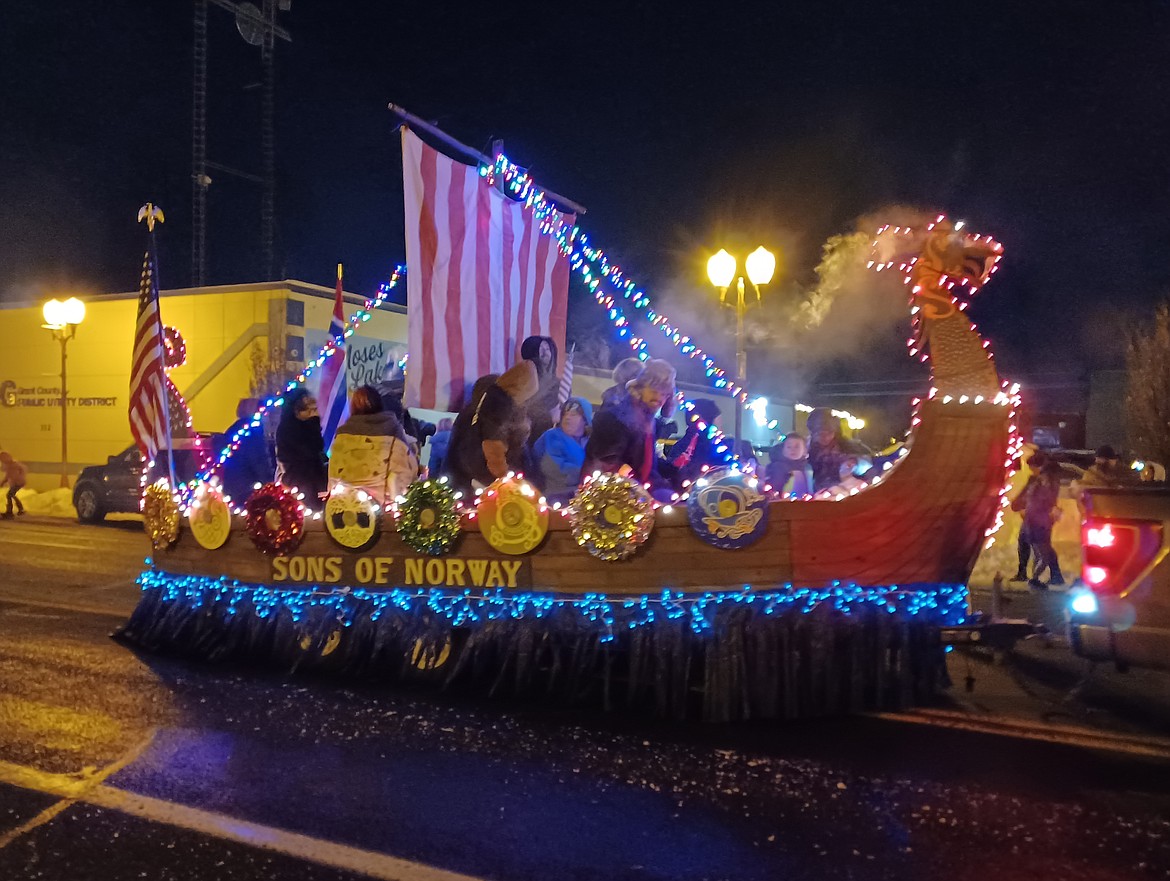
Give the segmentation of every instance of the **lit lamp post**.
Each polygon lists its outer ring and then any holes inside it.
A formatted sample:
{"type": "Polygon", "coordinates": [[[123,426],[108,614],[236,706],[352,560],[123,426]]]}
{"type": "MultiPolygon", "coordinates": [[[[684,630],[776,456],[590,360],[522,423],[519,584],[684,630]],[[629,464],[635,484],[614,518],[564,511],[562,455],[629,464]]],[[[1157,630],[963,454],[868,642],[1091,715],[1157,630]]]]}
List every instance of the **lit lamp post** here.
{"type": "Polygon", "coordinates": [[[61,343],[61,374],[60,393],[62,438],[61,439],[61,487],[68,487],[67,426],[67,393],[66,350],[68,341],[75,336],[77,327],[85,319],[85,304],[74,296],[63,302],[54,298],[43,305],[44,327],[52,332],[53,337],[61,343]]]}
{"type": "MultiPolygon", "coordinates": [[[[744,314],[746,309],[744,281],[741,276],[737,282],[736,321],[736,354],[737,368],[736,385],[746,393],[747,373],[746,352],[744,342],[744,314]]],[[[707,268],[709,280],[720,290],[720,302],[725,303],[727,292],[736,273],[737,260],[723,248],[708,260],[707,268]]],[[[760,300],[760,286],[770,282],[775,272],[776,256],[761,245],[748,256],[745,262],[748,276],[760,300]]],[[[736,400],[735,409],[735,440],[738,447],[742,431],[742,406],[736,400]]]]}

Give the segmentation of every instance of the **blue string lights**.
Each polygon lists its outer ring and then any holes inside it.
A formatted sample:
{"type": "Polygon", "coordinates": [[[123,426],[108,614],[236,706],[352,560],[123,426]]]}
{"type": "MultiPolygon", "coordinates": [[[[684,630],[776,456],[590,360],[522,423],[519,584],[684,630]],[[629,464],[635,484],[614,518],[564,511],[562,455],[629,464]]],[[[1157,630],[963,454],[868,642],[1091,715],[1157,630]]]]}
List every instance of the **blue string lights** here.
{"type": "Polygon", "coordinates": [[[230,617],[246,611],[264,619],[286,612],[295,623],[321,613],[348,627],[360,616],[375,621],[389,614],[412,616],[429,612],[453,627],[470,627],[504,619],[545,618],[558,613],[574,615],[577,624],[597,631],[601,642],[613,642],[617,633],[684,618],[697,636],[713,634],[718,611],[725,606],[747,606],[766,617],[795,611],[805,615],[824,608],[845,616],[875,613],[945,625],[959,624],[966,618],[967,588],[960,584],[924,584],[868,587],[835,582],[823,588],[786,586],[759,590],[745,585],[741,590],[687,594],[672,591],[628,597],[589,592],[577,598],[561,598],[548,594],[499,590],[381,589],[347,588],[334,585],[297,589],[281,589],[220,577],[172,574],[149,568],[139,576],[138,583],[144,592],[155,592],[165,604],[181,604],[193,610],[219,610],[230,617]]]}

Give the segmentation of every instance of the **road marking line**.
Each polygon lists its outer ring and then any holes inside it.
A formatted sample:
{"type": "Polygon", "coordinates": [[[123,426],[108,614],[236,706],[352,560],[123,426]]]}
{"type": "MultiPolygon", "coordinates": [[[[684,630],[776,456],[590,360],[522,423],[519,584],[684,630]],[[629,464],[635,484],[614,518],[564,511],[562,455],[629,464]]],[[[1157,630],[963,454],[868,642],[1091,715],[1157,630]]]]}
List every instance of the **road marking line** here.
{"type": "Polygon", "coordinates": [[[100,788],[106,779],[138,758],[150,745],[157,731],[153,727],[144,739],[114,762],[102,769],[73,775],[53,774],[0,761],[0,779],[26,789],[38,790],[56,795],[66,795],[63,799],[45,809],[28,821],[0,837],[0,851],[22,836],[47,823],[74,804],[89,790],[100,788]]]}
{"type": "MultiPolygon", "coordinates": [[[[0,782],[26,789],[65,797],[4,839],[12,839],[46,822],[76,802],[83,802],[147,820],[311,862],[390,881],[485,881],[479,878],[392,856],[239,819],[228,815],[187,806],[123,790],[100,782],[132,760],[145,748],[145,743],[97,775],[70,775],[56,774],[0,761],[0,782]]],[[[10,842],[0,838],[0,848],[10,842]]]]}
{"type": "Polygon", "coordinates": [[[941,727],[978,733],[1032,740],[1162,759],[1170,759],[1170,740],[1136,737],[1067,726],[1036,725],[1025,721],[1002,719],[985,719],[937,711],[923,711],[918,713],[872,713],[871,717],[885,720],[941,727]]]}

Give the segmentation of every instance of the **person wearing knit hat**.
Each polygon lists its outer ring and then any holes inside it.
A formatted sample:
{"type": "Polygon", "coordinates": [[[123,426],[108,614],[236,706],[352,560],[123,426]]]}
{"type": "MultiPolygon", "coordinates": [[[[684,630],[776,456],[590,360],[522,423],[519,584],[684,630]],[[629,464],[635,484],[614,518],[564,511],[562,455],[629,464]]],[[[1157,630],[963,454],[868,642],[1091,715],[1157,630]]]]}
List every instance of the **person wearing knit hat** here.
{"type": "Polygon", "coordinates": [[[539,469],[539,474],[546,497],[551,501],[568,501],[574,494],[580,479],[592,418],[592,407],[586,399],[571,396],[560,408],[560,419],[558,425],[544,432],[533,445],[533,461],[539,469]]]}
{"type": "Polygon", "coordinates": [[[601,402],[601,409],[613,406],[623,399],[627,393],[626,387],[627,383],[637,377],[643,370],[643,362],[635,357],[628,357],[619,362],[613,369],[612,374],[613,385],[609,387],[602,393],[601,402]]]}
{"type": "Polygon", "coordinates": [[[687,428],[681,438],[670,448],[667,460],[674,470],[673,477],[675,488],[681,490],[684,483],[692,483],[702,474],[704,466],[712,468],[719,464],[711,437],[711,428],[721,428],[722,415],[717,402],[708,398],[696,398],[690,411],[686,413],[687,428]]]}
{"type": "Polygon", "coordinates": [[[525,405],[538,393],[539,385],[536,366],[531,361],[521,360],[490,384],[478,382],[471,400],[460,413],[453,428],[447,458],[447,470],[453,487],[470,492],[476,485],[485,486],[512,471],[523,472],[529,469],[525,451],[530,431],[530,424],[525,405]],[[486,384],[481,395],[475,393],[486,384]]]}
{"type": "Polygon", "coordinates": [[[670,487],[660,474],[655,449],[656,417],[665,402],[675,394],[675,370],[669,363],[660,359],[650,359],[637,376],[626,384],[627,394],[611,406],[602,408],[594,420],[593,429],[586,447],[582,479],[597,471],[625,473],[644,484],[650,484],[652,492],[669,494],[670,487]]]}

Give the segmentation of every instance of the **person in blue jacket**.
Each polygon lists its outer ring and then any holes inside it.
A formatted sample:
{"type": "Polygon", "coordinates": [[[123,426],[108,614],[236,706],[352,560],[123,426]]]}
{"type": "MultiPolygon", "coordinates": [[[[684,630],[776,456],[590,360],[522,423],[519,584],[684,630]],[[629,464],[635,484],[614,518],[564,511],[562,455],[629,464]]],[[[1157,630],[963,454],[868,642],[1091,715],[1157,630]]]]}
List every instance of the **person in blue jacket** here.
{"type": "Polygon", "coordinates": [[[592,421],[592,405],[583,398],[571,397],[560,407],[560,419],[558,424],[541,435],[533,446],[533,460],[538,464],[546,497],[551,501],[569,501],[576,491],[585,457],[585,449],[592,421]]]}

